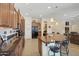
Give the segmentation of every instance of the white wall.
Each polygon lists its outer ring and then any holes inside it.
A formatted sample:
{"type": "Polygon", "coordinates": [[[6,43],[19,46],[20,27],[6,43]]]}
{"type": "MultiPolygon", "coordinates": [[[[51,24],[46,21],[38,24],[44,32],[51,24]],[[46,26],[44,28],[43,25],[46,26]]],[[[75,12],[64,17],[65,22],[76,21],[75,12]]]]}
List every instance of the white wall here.
{"type": "Polygon", "coordinates": [[[73,26],[72,24],[72,32],[79,32],[79,25],[78,24],[74,24],[73,26]]]}
{"type": "Polygon", "coordinates": [[[52,25],[52,22],[51,24],[49,19],[45,20],[43,18],[41,23],[42,27],[41,30],[42,28],[42,34],[43,34],[45,23],[44,25],[44,21],[47,21],[47,32],[48,34],[53,32],[57,33],[56,32],[62,33],[61,34],[65,32],[65,21],[57,21],[58,23],[58,25],[54,25],[50,28],[48,27],[52,25]]]}
{"type": "Polygon", "coordinates": [[[71,20],[70,23],[70,32],[79,32],[79,21],[75,20],[71,20]]]}
{"type": "MultiPolygon", "coordinates": [[[[53,24],[52,28],[49,29],[48,25],[49,26],[51,26],[51,22],[50,24],[49,19],[47,19],[47,31],[48,33],[57,32],[61,33],[61,34],[65,33],[65,23],[67,20],[57,21],[58,23],[58,25],[54,26],[53,24]]],[[[72,32],[79,32],[79,23],[73,23],[72,25],[72,22],[68,20],[69,21],[69,29],[70,27],[69,31],[72,32]]],[[[44,28],[43,30],[44,25],[44,21],[42,21],[41,25],[42,23],[42,34],[43,32],[44,28]]]]}
{"type": "Polygon", "coordinates": [[[58,25],[53,25],[55,24],[51,23],[48,21],[47,28],[47,32],[50,33],[54,32],[57,33],[57,32],[61,33],[61,34],[65,32],[65,26],[64,21],[57,21],[58,25]],[[51,28],[48,27],[51,26],[51,28]]]}
{"type": "Polygon", "coordinates": [[[25,20],[25,39],[32,39],[32,18],[30,17],[26,17],[25,20]]]}

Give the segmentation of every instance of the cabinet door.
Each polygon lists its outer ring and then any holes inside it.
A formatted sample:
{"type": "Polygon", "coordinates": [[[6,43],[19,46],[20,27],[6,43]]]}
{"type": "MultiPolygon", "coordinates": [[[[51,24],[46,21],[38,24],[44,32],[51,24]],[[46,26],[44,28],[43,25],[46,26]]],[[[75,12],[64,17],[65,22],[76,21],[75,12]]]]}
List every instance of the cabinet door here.
{"type": "Polygon", "coordinates": [[[11,25],[15,22],[11,20],[15,19],[14,18],[14,6],[12,4],[8,3],[0,3],[0,25],[13,26],[11,25]]]}

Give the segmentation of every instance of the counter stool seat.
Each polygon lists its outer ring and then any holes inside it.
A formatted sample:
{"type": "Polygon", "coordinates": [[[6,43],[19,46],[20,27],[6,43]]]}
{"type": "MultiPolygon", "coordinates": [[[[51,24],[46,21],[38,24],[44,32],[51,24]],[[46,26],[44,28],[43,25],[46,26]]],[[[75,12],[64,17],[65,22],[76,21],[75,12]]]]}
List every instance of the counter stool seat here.
{"type": "Polygon", "coordinates": [[[50,50],[54,52],[55,53],[57,53],[59,49],[59,47],[53,46],[55,47],[50,46],[50,50]]]}
{"type": "Polygon", "coordinates": [[[60,52],[60,42],[56,41],[54,47],[53,45],[49,46],[49,49],[48,54],[49,56],[49,51],[53,52],[54,53],[53,56],[55,56],[55,52],[56,53],[60,52]]]}

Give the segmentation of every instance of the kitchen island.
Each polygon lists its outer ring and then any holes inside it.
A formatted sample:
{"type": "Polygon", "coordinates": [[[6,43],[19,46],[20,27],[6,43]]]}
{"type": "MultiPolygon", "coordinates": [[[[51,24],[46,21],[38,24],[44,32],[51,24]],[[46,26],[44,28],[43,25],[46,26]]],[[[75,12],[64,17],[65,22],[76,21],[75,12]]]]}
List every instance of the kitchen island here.
{"type": "MultiPolygon", "coordinates": [[[[57,41],[63,42],[64,41],[66,37],[63,35],[59,35],[57,34],[55,35],[48,36],[48,34],[46,37],[42,37],[40,34],[38,37],[38,46],[39,52],[41,56],[48,56],[49,55],[48,50],[49,52],[49,47],[50,45],[54,45],[54,43],[52,42],[57,41]]],[[[60,54],[60,52],[55,55],[57,56],[61,55],[60,54]]],[[[52,55],[52,52],[49,53],[52,55]]]]}

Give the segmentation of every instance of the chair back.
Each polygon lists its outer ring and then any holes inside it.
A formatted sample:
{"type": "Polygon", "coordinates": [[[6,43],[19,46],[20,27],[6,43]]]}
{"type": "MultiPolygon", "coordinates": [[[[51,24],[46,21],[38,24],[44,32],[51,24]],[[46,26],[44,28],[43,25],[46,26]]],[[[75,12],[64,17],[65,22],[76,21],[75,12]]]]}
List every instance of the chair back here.
{"type": "Polygon", "coordinates": [[[63,41],[62,44],[64,47],[67,46],[68,46],[69,42],[70,41],[66,39],[66,40],[63,41]]]}

